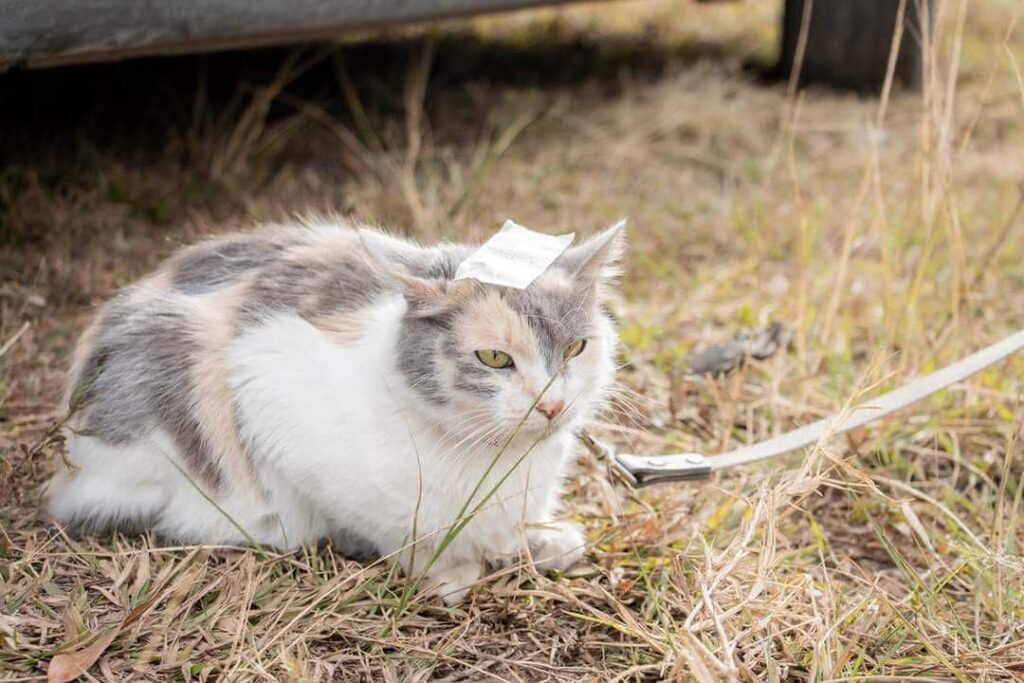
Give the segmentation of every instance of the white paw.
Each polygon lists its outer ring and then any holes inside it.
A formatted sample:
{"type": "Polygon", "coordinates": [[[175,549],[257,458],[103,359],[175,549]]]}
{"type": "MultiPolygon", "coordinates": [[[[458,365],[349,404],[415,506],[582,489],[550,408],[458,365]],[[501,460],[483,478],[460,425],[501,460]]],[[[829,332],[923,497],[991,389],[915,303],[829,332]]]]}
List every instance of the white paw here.
{"type": "Polygon", "coordinates": [[[431,568],[426,577],[424,590],[430,595],[439,597],[449,606],[456,605],[462,602],[473,585],[481,576],[483,572],[482,564],[469,562],[450,566],[431,568]]]}
{"type": "Polygon", "coordinates": [[[567,522],[554,522],[527,531],[527,539],[535,567],[542,571],[554,570],[563,571],[571,567],[580,560],[585,549],[585,539],[579,527],[567,522]]]}

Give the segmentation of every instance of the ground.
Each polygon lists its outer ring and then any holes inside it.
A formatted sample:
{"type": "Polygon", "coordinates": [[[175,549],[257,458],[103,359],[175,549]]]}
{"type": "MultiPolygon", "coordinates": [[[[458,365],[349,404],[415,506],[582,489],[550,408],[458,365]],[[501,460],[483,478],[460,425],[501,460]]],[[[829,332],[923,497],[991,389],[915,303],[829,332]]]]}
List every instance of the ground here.
{"type": "Polygon", "coordinates": [[[66,357],[97,303],[197,236],[309,211],[345,214],[430,240],[487,236],[509,217],[537,230],[590,233],[628,215],[629,249],[620,297],[613,303],[623,341],[620,398],[593,430],[621,448],[646,453],[694,450],[712,454],[806,423],[953,360],[1024,326],[1024,33],[1016,1],[943,2],[923,93],[844,94],[760,79],[756,67],[772,62],[777,32],[776,3],[695,4],[654,0],[542,10],[368,37],[345,44],[0,76],[0,539],[0,680],[34,680],[92,663],[89,680],[587,681],[591,680],[998,681],[1024,679],[1023,357],[1013,358],[882,423],[783,459],[723,474],[709,482],[625,491],[583,452],[565,513],[585,526],[590,547],[582,564],[562,577],[517,567],[490,578],[459,608],[408,598],[400,578],[381,565],[359,565],[322,548],[286,555],[255,549],[167,548],[145,537],[71,539],[38,516],[37,487],[61,456],[59,400],[66,357]],[[775,319],[785,323],[789,344],[773,357],[718,380],[687,375],[688,351],[775,319]]]}

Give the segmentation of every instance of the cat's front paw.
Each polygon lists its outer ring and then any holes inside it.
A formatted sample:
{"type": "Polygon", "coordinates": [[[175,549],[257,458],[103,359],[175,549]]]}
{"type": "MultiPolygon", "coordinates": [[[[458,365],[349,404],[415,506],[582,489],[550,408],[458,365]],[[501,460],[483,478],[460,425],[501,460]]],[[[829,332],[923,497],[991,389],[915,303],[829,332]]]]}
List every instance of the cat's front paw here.
{"type": "Polygon", "coordinates": [[[535,567],[542,571],[553,570],[564,571],[578,562],[582,557],[585,547],[585,539],[581,530],[577,525],[566,522],[554,522],[527,531],[527,540],[535,567]]]}
{"type": "Polygon", "coordinates": [[[424,590],[428,595],[440,597],[447,605],[452,606],[461,603],[465,598],[469,590],[481,576],[483,572],[483,566],[478,563],[467,562],[460,564],[432,569],[426,576],[424,590]]]}

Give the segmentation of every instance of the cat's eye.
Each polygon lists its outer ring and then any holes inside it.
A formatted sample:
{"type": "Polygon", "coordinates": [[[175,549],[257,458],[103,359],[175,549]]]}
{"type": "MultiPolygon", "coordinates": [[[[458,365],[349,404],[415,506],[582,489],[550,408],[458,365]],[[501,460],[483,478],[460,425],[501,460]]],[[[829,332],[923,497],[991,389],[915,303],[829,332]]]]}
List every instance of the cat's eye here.
{"type": "Polygon", "coordinates": [[[564,350],[564,359],[569,360],[581,354],[586,347],[587,339],[579,339],[567,345],[564,350]]]}
{"type": "Polygon", "coordinates": [[[511,356],[503,351],[489,349],[487,350],[477,350],[475,353],[476,357],[486,366],[497,369],[506,369],[514,366],[514,362],[511,356]]]}

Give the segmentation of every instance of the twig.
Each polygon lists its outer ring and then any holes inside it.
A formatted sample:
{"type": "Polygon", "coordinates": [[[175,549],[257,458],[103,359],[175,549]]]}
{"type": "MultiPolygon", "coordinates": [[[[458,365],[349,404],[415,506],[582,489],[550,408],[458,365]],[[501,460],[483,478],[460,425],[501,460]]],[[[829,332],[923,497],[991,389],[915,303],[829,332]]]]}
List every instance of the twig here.
{"type": "Polygon", "coordinates": [[[31,323],[29,321],[25,321],[16,333],[13,334],[0,348],[0,359],[4,356],[10,348],[12,348],[21,336],[31,327],[31,323]]]}

